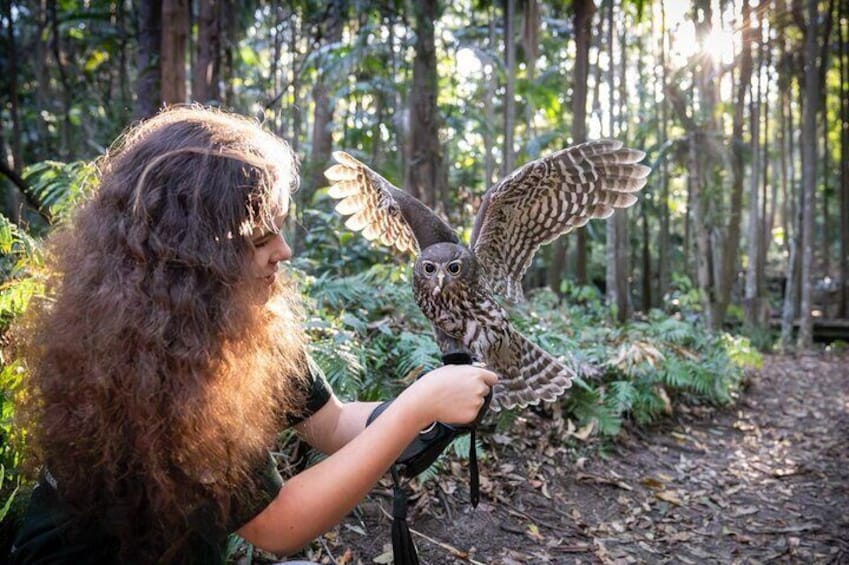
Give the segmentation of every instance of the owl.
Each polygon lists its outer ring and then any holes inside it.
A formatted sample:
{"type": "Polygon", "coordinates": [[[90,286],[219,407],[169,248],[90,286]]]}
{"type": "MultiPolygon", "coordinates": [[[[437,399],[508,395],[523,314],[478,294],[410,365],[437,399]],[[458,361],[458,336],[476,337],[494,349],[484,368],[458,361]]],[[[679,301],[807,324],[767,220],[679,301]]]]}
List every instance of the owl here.
{"type": "Polygon", "coordinates": [[[477,212],[469,245],[464,245],[451,227],[420,201],[401,190],[349,154],[340,151],[332,154],[337,163],[326,170],[330,196],[339,200],[335,211],[348,217],[344,225],[403,253],[416,254],[411,287],[417,304],[433,326],[436,339],[443,353],[466,349],[499,375],[490,409],[517,408],[557,399],[570,385],[575,372],[522,335],[511,324],[505,309],[495,296],[514,303],[522,299],[521,280],[539,247],[587,223],[592,218],[608,218],[616,208],[630,207],[638,200],[634,193],[643,188],[651,168],[639,163],[646,155],[615,140],[596,140],[570,147],[523,165],[486,191],[477,212]]]}

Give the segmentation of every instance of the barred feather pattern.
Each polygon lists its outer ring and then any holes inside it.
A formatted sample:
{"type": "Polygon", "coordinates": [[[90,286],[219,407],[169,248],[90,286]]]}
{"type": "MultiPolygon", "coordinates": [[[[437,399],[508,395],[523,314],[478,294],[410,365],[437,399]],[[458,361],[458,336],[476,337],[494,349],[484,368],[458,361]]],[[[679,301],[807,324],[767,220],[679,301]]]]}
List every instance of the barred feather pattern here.
{"type": "Polygon", "coordinates": [[[618,208],[626,208],[638,201],[634,193],[644,187],[651,168],[637,163],[646,155],[641,151],[626,148],[617,140],[598,140],[568,148],[525,165],[487,191],[477,217],[471,245],[476,257],[485,271],[495,291],[511,301],[522,299],[521,280],[538,248],[560,236],[584,225],[592,218],[607,218],[618,208]]]}
{"type": "Polygon", "coordinates": [[[402,253],[417,253],[419,248],[411,228],[402,216],[400,206],[389,190],[391,184],[382,177],[345,152],[339,151],[333,154],[337,164],[325,171],[325,175],[332,184],[329,189],[329,196],[340,200],[334,209],[343,216],[349,216],[344,225],[353,231],[362,231],[364,237],[370,241],[376,240],[387,246],[394,247],[402,253]]]}
{"type": "Polygon", "coordinates": [[[618,140],[598,140],[570,147],[524,165],[486,191],[476,216],[469,249],[462,246],[451,228],[431,210],[346,153],[333,153],[337,163],[324,173],[331,182],[329,195],[340,200],[335,210],[349,217],[345,225],[402,252],[420,252],[413,268],[413,293],[420,308],[434,326],[437,340],[445,354],[460,343],[500,376],[491,405],[493,409],[520,407],[554,400],[570,387],[574,371],[537,346],[510,325],[507,314],[494,295],[516,301],[522,298],[521,280],[539,247],[587,223],[592,218],[607,218],[618,208],[627,208],[637,201],[635,193],[644,188],[650,168],[637,163],[645,157],[644,152],[625,147],[618,140]],[[452,273],[451,264],[463,267],[452,273]]]}
{"type": "Polygon", "coordinates": [[[507,314],[489,290],[485,280],[479,280],[480,270],[468,249],[456,244],[443,243],[429,247],[422,252],[414,267],[413,284],[413,295],[422,312],[441,332],[461,343],[488,367],[499,375],[490,408],[494,410],[517,408],[555,400],[570,386],[574,372],[537,346],[512,327],[507,314]],[[445,279],[445,265],[460,260],[464,266],[456,277],[445,279]],[[422,267],[427,261],[436,266],[435,275],[428,275],[422,267]],[[441,270],[444,282],[436,282],[435,278],[441,270]],[[436,285],[441,285],[436,293],[436,285]]]}

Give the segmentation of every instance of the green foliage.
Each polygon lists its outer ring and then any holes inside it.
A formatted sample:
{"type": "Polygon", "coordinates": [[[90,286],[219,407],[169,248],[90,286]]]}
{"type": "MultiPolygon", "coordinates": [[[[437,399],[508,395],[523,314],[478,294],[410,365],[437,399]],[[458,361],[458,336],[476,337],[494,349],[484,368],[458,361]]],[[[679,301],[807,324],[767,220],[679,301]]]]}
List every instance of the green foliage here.
{"type": "Polygon", "coordinates": [[[338,278],[326,273],[316,276],[303,275],[305,291],[308,295],[310,317],[308,325],[313,353],[326,372],[329,382],[340,395],[350,399],[357,398],[371,400],[387,398],[396,395],[404,383],[409,383],[425,369],[438,365],[439,351],[430,335],[430,329],[414,302],[409,287],[407,267],[376,265],[362,273],[338,278]]]}
{"type": "Polygon", "coordinates": [[[41,208],[47,211],[51,218],[65,218],[81,200],[95,175],[95,163],[88,161],[78,161],[67,163],[50,160],[35,163],[25,168],[23,175],[24,179],[33,191],[33,195],[38,201],[41,208]]]}
{"type": "MultiPolygon", "coordinates": [[[[597,288],[564,284],[564,300],[543,288],[530,293],[526,302],[512,309],[511,318],[518,329],[574,370],[578,377],[561,403],[565,414],[583,426],[593,422],[599,435],[616,435],[627,420],[641,426],[655,421],[680,403],[721,405],[733,401],[747,367],[760,367],[761,356],[746,337],[710,333],[691,320],[696,316],[690,309],[699,304],[686,277],[676,279],[676,302],[671,313],[656,310],[621,327],[614,324],[597,288]]],[[[409,267],[391,265],[377,265],[359,274],[336,278],[328,272],[308,279],[314,349],[335,387],[347,396],[371,399],[391,397],[418,375],[439,363],[439,354],[426,321],[415,306],[409,287],[409,267]]],[[[510,412],[500,415],[500,426],[510,422],[510,412]]]]}

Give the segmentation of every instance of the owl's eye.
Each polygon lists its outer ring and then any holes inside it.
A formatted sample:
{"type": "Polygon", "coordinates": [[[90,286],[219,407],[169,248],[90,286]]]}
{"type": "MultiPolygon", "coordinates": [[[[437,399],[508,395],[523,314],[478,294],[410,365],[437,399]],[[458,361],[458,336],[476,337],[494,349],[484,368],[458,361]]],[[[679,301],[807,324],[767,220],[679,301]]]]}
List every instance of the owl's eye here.
{"type": "Polygon", "coordinates": [[[429,275],[433,274],[436,270],[436,267],[434,263],[428,262],[424,262],[423,265],[423,269],[425,273],[429,275]]]}
{"type": "Polygon", "coordinates": [[[458,275],[461,271],[462,266],[459,261],[455,261],[448,264],[447,269],[448,273],[452,275],[458,275]]]}

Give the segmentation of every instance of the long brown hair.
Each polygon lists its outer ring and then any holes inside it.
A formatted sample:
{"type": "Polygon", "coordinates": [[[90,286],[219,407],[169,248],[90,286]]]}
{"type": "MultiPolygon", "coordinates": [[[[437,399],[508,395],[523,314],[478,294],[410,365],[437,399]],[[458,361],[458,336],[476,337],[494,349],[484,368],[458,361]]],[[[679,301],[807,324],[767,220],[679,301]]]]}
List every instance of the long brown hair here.
{"type": "Polygon", "coordinates": [[[256,226],[272,227],[280,191],[288,192],[297,185],[296,160],[286,144],[247,119],[197,106],[170,109],[124,133],[101,161],[98,189],[67,226],[60,228],[48,239],[48,263],[52,270],[46,299],[33,303],[22,327],[28,371],[24,406],[35,456],[57,480],[59,493],[78,513],[81,525],[93,518],[119,540],[122,555],[143,561],[178,560],[190,555],[191,514],[203,509],[211,511],[222,533],[231,511],[231,498],[267,454],[287,414],[299,401],[294,380],[305,371],[296,291],[287,282],[279,282],[268,299],[268,289],[251,277],[252,231],[256,226]]]}

